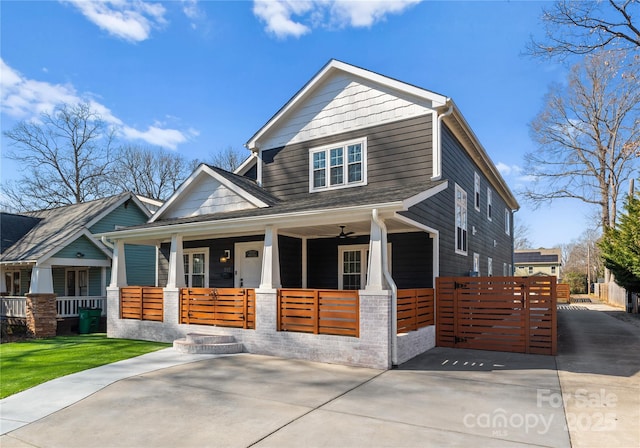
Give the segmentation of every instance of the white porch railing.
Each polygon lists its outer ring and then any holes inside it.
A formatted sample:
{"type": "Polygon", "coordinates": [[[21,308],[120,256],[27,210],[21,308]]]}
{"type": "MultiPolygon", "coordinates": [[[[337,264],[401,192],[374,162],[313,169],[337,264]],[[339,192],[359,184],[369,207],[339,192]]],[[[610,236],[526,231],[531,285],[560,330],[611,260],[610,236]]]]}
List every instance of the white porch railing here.
{"type": "Polygon", "coordinates": [[[81,297],[57,297],[57,317],[78,317],[78,308],[102,308],[101,316],[106,316],[106,306],[107,302],[105,296],[85,296],[81,297]]]}
{"type": "Polygon", "coordinates": [[[26,297],[10,296],[2,296],[0,299],[0,316],[5,317],[19,317],[23,318],[26,317],[26,297]]]}
{"type": "MultiPolygon", "coordinates": [[[[102,308],[101,316],[106,316],[106,305],[107,301],[105,296],[84,296],[82,297],[57,297],[56,301],[57,313],[57,317],[61,318],[70,317],[78,317],[78,308],[102,308]]],[[[0,316],[5,317],[17,317],[26,318],[26,297],[8,296],[4,296],[0,298],[0,316]]]]}

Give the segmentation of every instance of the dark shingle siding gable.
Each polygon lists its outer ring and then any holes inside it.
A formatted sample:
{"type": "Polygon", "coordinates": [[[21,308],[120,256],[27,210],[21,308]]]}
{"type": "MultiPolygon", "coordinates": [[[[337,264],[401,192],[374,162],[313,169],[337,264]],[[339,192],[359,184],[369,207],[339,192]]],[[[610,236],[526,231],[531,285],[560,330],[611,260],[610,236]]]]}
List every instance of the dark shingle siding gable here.
{"type": "Polygon", "coordinates": [[[7,249],[16,243],[34,227],[40,222],[40,219],[28,216],[5,213],[0,213],[0,232],[1,238],[0,249],[0,253],[4,253],[7,249]]]}

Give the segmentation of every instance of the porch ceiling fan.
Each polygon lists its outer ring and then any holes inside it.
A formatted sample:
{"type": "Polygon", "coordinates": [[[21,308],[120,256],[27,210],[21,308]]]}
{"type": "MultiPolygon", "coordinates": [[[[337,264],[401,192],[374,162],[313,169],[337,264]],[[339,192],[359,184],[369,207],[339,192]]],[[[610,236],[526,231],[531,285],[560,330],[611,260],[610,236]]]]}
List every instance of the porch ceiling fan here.
{"type": "Polygon", "coordinates": [[[355,232],[352,231],[346,232],[344,230],[346,226],[344,225],[340,225],[341,230],[337,238],[343,239],[350,238],[354,238],[350,235],[353,235],[355,232]]]}

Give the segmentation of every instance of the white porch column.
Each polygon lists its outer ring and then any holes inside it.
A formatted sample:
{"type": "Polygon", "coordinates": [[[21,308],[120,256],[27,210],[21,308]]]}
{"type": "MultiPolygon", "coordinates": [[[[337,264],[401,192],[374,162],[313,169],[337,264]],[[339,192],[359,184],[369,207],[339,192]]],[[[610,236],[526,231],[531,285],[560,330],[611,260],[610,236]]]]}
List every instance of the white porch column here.
{"type": "Polygon", "coordinates": [[[126,269],[126,265],[124,243],[122,240],[116,240],[113,247],[113,251],[111,273],[111,280],[110,287],[122,287],[127,286],[126,269]]]}
{"type": "Polygon", "coordinates": [[[376,219],[372,217],[370,233],[369,254],[366,290],[373,291],[380,291],[385,289],[384,272],[387,265],[387,240],[386,229],[383,229],[376,219]]]}
{"type": "Polygon", "coordinates": [[[171,237],[171,241],[168,272],[167,288],[178,288],[185,287],[183,252],[183,239],[182,235],[174,234],[171,237]]]}
{"type": "Polygon", "coordinates": [[[281,287],[280,270],[277,228],[270,225],[265,228],[264,250],[263,251],[262,268],[260,289],[275,289],[281,287]]]}
{"type": "Polygon", "coordinates": [[[32,294],[54,294],[52,275],[52,269],[50,265],[46,264],[36,264],[32,269],[29,293],[32,294]]]}

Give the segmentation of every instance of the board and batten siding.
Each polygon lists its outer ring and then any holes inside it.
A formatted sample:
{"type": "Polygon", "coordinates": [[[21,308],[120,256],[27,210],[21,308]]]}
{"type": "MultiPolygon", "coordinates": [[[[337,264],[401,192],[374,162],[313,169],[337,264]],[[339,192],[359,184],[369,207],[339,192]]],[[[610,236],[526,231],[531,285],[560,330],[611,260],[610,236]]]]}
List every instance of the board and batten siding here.
{"type": "Polygon", "coordinates": [[[403,94],[388,87],[342,72],[335,74],[319,86],[306,101],[280,120],[277,128],[263,138],[259,145],[263,149],[271,149],[379,125],[418,116],[423,116],[432,112],[432,103],[427,100],[403,94]]]}
{"type": "Polygon", "coordinates": [[[442,178],[448,180],[448,188],[417,205],[402,214],[418,222],[439,230],[439,265],[439,276],[466,276],[473,270],[473,254],[478,252],[480,259],[480,275],[488,275],[488,257],[493,258],[493,276],[503,275],[503,263],[512,264],[513,242],[513,215],[510,210],[510,234],[505,233],[504,211],[507,206],[505,201],[492,186],[492,221],[487,220],[487,190],[490,186],[489,182],[444,123],[442,129],[442,178]],[[468,243],[466,255],[457,254],[455,250],[455,187],[456,183],[467,192],[467,239],[468,243]],[[480,211],[474,208],[474,173],[480,174],[480,211]],[[477,230],[474,236],[473,227],[477,230]]]}
{"type": "MultiPolygon", "coordinates": [[[[353,187],[373,190],[382,188],[408,184],[427,179],[432,175],[432,116],[429,114],[382,125],[295,144],[262,152],[263,161],[262,182],[265,189],[279,198],[294,199],[309,195],[309,150],[333,144],[363,138],[367,138],[367,186],[353,187]]],[[[331,194],[331,190],[327,190],[327,194],[331,194]]]]}
{"type": "Polygon", "coordinates": [[[180,201],[173,204],[164,212],[163,219],[197,216],[219,212],[225,212],[255,208],[257,207],[243,198],[209,175],[201,174],[189,188],[188,192],[182,195],[180,201]]]}

